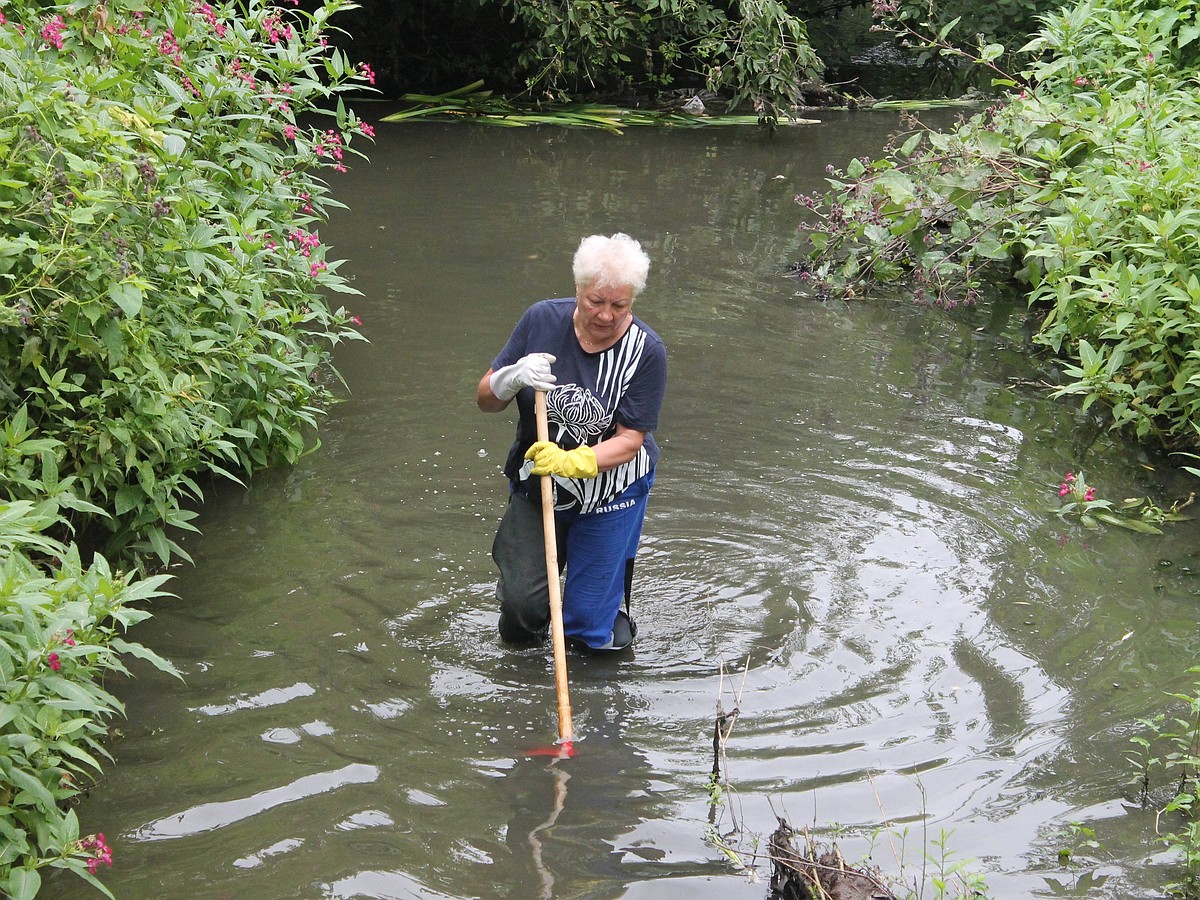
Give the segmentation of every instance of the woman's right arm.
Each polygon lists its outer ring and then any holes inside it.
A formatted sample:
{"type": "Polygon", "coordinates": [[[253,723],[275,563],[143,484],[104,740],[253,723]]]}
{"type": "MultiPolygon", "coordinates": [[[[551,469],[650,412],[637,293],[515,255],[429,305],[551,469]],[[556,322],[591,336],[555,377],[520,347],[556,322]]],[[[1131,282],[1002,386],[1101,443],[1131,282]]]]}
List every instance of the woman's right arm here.
{"type": "Polygon", "coordinates": [[[482,412],[500,412],[508,407],[512,400],[502,400],[493,393],[490,382],[494,371],[490,368],[481,379],[477,388],[477,405],[482,412]]]}

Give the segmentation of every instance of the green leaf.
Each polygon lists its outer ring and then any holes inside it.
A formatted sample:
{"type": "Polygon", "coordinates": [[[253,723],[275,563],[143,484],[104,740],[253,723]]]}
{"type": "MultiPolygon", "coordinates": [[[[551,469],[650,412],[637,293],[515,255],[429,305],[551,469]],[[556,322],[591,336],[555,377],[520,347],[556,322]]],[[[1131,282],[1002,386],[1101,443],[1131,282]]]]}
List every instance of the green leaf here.
{"type": "Polygon", "coordinates": [[[161,671],[172,675],[182,681],[183,677],[181,672],[170,662],[151,650],[139,644],[127,641],[120,638],[114,638],[110,643],[110,647],[117,652],[130,655],[149,662],[161,671]]]}
{"type": "Polygon", "coordinates": [[[130,281],[126,280],[121,282],[110,282],[108,288],[108,295],[121,309],[128,318],[135,318],[141,311],[143,299],[143,293],[140,287],[130,281]]]}
{"type": "Polygon", "coordinates": [[[56,801],[50,790],[35,777],[14,764],[8,774],[13,786],[32,797],[42,809],[48,811],[54,809],[56,801]]]}
{"type": "Polygon", "coordinates": [[[16,868],[11,871],[8,878],[6,891],[11,900],[31,900],[40,892],[41,882],[40,873],[34,868],[16,868]]]}

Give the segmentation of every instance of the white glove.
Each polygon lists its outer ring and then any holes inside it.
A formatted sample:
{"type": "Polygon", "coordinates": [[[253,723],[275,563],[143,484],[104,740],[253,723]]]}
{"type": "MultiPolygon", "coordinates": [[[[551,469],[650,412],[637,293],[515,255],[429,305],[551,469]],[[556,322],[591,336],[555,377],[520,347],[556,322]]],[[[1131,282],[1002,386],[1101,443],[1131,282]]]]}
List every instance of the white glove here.
{"type": "Polygon", "coordinates": [[[556,380],[551,370],[551,365],[557,358],[549,353],[533,353],[523,357],[515,363],[494,372],[490,379],[490,388],[498,399],[505,401],[511,400],[523,387],[531,387],[536,390],[547,391],[551,390],[556,380]]]}

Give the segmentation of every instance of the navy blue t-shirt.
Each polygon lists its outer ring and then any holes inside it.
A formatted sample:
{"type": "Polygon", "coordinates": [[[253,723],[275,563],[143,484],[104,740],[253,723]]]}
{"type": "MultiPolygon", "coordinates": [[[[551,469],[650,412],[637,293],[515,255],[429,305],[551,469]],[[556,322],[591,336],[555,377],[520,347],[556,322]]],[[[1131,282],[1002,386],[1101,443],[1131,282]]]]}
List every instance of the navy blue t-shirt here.
{"type": "MultiPolygon", "coordinates": [[[[544,352],[557,357],[551,367],[557,382],[547,396],[549,439],[569,450],[585,444],[591,447],[613,436],[618,424],[647,433],[643,445],[634,459],[591,479],[556,478],[559,510],[590,512],[610,501],[654,469],[660,453],[652,433],[657,426],[666,385],[666,349],[660,337],[636,316],[618,343],[599,353],[586,353],[576,338],[573,322],[576,298],[543,300],[528,308],[492,365],[493,371],[512,364],[529,353],[544,352]]],[[[529,475],[533,463],[523,456],[536,437],[533,389],[524,388],[516,396],[519,412],[516,438],[504,468],[514,491],[537,497],[539,479],[529,475]]]]}

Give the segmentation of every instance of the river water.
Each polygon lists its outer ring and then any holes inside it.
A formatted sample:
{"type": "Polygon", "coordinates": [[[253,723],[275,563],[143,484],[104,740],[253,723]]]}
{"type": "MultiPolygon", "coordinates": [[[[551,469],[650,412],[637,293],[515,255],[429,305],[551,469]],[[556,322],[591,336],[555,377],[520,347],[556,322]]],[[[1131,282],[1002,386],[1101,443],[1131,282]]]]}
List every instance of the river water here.
{"type": "MultiPolygon", "coordinates": [[[[826,165],[879,151],[897,117],[873,112],[765,134],[738,129],[604,133],[441,124],[382,125],[371,158],[333,184],[347,206],[323,231],[363,296],[348,298],[370,340],[338,353],[349,390],[327,418],[320,448],[291,469],[263,473],[246,489],[212,489],[191,548],[197,565],[177,569],[173,599],[134,633],[182,669],[182,683],[139,664],[136,679],[112,685],[129,708],[106,775],[78,809],[85,831],[105,831],[116,861],[102,876],[118,898],[764,898],[769,867],[757,860],[758,882],[705,838],[714,832],[749,865],[780,817],[912,884],[935,874],[939,846],[987,880],[993,897],[1149,897],[1172,876],[1126,762],[1138,719],[1166,708],[1164,691],[1188,690],[1197,653],[1197,524],[1170,524],[1162,537],[1083,528],[1054,516],[1062,473],[1083,467],[1104,498],[1147,495],[1164,505],[1187,491],[1187,482],[1036,384],[1046,374],[1024,351],[1024,309],[999,298],[950,314],[895,301],[819,302],[782,274],[802,245],[795,194],[820,187],[826,165]],[[500,468],[513,430],[511,415],[477,412],[474,386],[527,303],[570,293],[570,255],[582,235],[622,230],[642,239],[654,263],[637,310],[667,341],[671,381],[658,437],[664,449],[646,526],[633,607],[642,633],[630,653],[568,659],[578,754],[565,762],[527,754],[555,740],[553,673],[548,647],[513,651],[497,642],[490,540],[506,499],[500,468]],[[707,788],[717,707],[739,710],[721,767],[729,787],[714,808],[707,788]],[[1060,863],[1071,821],[1094,828],[1099,846],[1060,863]]],[[[50,881],[44,896],[78,897],[77,879],[50,881]]]]}

